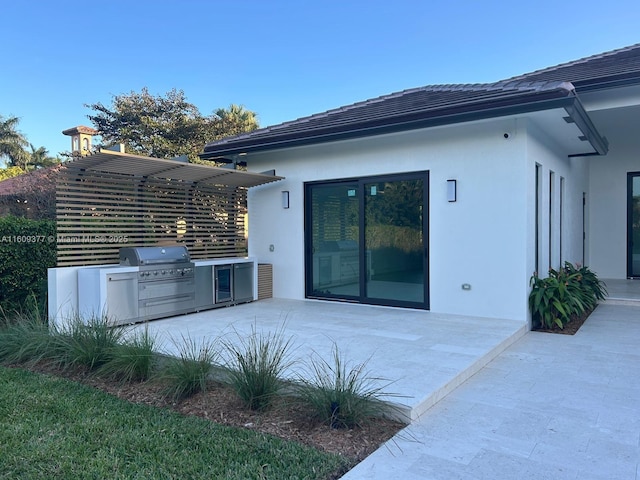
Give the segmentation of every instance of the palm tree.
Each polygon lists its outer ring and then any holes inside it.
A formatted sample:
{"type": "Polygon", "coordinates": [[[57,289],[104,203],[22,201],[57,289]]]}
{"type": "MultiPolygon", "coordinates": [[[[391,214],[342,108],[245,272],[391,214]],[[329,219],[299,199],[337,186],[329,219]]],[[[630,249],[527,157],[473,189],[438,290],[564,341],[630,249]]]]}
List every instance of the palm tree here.
{"type": "Polygon", "coordinates": [[[252,131],[258,128],[258,121],[255,113],[244,108],[243,106],[231,104],[227,110],[223,108],[216,110],[215,115],[219,122],[219,136],[222,137],[237,135],[243,133],[252,131]]]}
{"type": "Polygon", "coordinates": [[[9,117],[6,119],[0,115],[0,158],[5,158],[5,163],[9,166],[18,166],[25,169],[29,156],[25,149],[29,145],[27,140],[23,134],[16,129],[20,119],[16,117],[9,117]]]}
{"type": "Polygon", "coordinates": [[[55,164],[60,163],[60,159],[50,156],[48,151],[43,145],[36,150],[32,143],[30,145],[31,151],[28,155],[28,165],[25,165],[25,170],[28,169],[47,167],[55,164]]]}

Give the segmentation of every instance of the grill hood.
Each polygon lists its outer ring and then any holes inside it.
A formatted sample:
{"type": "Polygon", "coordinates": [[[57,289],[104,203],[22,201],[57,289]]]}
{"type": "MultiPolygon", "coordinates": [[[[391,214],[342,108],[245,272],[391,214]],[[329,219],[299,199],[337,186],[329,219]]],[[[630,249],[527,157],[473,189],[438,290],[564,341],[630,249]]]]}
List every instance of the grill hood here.
{"type": "Polygon", "coordinates": [[[157,247],[127,247],[119,249],[119,257],[120,265],[127,266],[132,266],[178,264],[190,263],[190,256],[186,246],[159,246],[157,247]]]}

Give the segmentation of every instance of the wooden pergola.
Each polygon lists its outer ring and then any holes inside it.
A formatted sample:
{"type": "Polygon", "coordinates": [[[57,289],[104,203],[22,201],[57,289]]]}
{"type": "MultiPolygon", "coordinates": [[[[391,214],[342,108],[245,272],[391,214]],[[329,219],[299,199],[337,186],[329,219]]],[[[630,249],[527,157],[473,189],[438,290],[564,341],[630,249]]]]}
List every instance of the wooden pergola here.
{"type": "Polygon", "coordinates": [[[124,247],[179,243],[186,245],[193,259],[245,256],[247,252],[245,223],[246,219],[246,194],[248,188],[280,180],[277,176],[141,156],[103,150],[68,162],[58,176],[56,185],[57,251],[57,266],[92,265],[118,263],[119,248],[124,247]]]}

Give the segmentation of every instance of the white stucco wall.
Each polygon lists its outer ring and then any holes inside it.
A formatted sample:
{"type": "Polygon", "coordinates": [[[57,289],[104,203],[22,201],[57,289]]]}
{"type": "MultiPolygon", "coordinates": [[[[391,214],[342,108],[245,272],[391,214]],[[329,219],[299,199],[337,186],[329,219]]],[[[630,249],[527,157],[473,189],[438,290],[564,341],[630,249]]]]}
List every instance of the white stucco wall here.
{"type": "Polygon", "coordinates": [[[545,276],[550,266],[557,268],[565,261],[582,263],[582,194],[589,191],[589,160],[585,158],[568,158],[567,153],[530,120],[511,118],[361,139],[252,155],[247,158],[251,171],[274,169],[287,180],[251,189],[249,193],[249,252],[261,262],[274,264],[274,297],[304,299],[304,182],[429,170],[429,254],[430,310],[436,312],[528,320],[529,279],[535,270],[535,179],[536,163],[542,167],[539,230],[539,274],[545,276]],[[458,202],[446,202],[446,179],[457,179],[458,202]],[[551,223],[549,219],[549,174],[554,171],[551,223]],[[280,193],[284,190],[290,191],[290,209],[282,209],[280,193]],[[560,178],[565,180],[562,207],[562,232],[560,232],[560,178]],[[464,283],[471,285],[471,290],[462,290],[464,283]]]}
{"type": "Polygon", "coordinates": [[[622,279],[627,276],[627,172],[640,172],[640,138],[636,135],[610,138],[610,151],[605,157],[594,157],[589,159],[590,179],[588,203],[589,221],[588,237],[589,241],[589,265],[601,278],[622,279]]]}
{"type": "Polygon", "coordinates": [[[526,130],[513,118],[452,127],[417,131],[251,155],[247,159],[250,171],[262,171],[275,168],[277,174],[287,178],[283,181],[254,188],[249,191],[249,252],[261,262],[273,264],[274,297],[304,299],[304,211],[303,182],[427,170],[430,174],[429,217],[430,311],[523,320],[527,318],[526,300],[531,269],[527,254],[529,228],[527,210],[529,180],[526,130]],[[456,179],[458,183],[458,201],[450,204],[446,199],[446,179],[456,179]],[[281,205],[282,190],[290,191],[290,209],[283,209],[281,205]],[[461,289],[463,283],[471,284],[471,290],[461,289]]]}
{"type": "Polygon", "coordinates": [[[638,120],[640,116],[640,86],[633,85],[625,87],[587,93],[581,96],[586,108],[601,134],[609,140],[609,150],[606,156],[589,158],[588,231],[588,265],[603,278],[622,279],[627,277],[627,172],[640,172],[640,137],[638,133],[638,120]]]}
{"type": "Polygon", "coordinates": [[[542,167],[541,180],[541,193],[539,219],[539,259],[538,274],[542,277],[546,276],[549,268],[557,269],[566,261],[583,264],[583,246],[582,239],[583,225],[582,204],[583,192],[588,192],[589,185],[588,164],[588,157],[576,157],[570,158],[547,136],[532,124],[528,124],[527,154],[529,218],[527,240],[527,269],[529,277],[536,270],[535,257],[535,198],[536,194],[535,179],[535,167],[537,163],[542,167]],[[561,191],[560,184],[564,178],[564,190],[562,203],[560,199],[561,191]],[[550,172],[553,172],[553,189],[550,190],[550,172]],[[551,222],[549,206],[551,194],[551,222]],[[562,207],[562,223],[560,216],[562,207]]]}

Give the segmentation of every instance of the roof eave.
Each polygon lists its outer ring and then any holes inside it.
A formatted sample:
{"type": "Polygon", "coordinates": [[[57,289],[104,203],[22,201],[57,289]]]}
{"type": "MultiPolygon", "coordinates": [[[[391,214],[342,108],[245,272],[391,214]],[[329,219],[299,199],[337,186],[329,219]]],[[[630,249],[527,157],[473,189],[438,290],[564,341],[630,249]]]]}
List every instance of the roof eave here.
{"type": "MultiPolygon", "coordinates": [[[[547,95],[544,99],[537,98],[533,101],[499,105],[488,105],[483,108],[471,110],[458,110],[450,109],[437,115],[425,118],[397,119],[392,123],[362,126],[354,125],[347,129],[312,135],[307,134],[298,136],[267,139],[263,141],[253,141],[237,142],[227,145],[219,145],[199,155],[203,159],[210,159],[228,155],[235,155],[243,153],[261,152],[298,146],[303,146],[405,131],[426,128],[455,124],[559,108],[570,108],[578,101],[575,95],[562,91],[552,96],[547,95]]],[[[581,105],[576,111],[585,113],[581,105]]],[[[590,126],[594,125],[589,121],[590,126]]]]}
{"type": "Polygon", "coordinates": [[[619,88],[629,86],[640,85],[640,76],[633,74],[633,75],[613,77],[609,77],[586,81],[583,82],[579,81],[573,82],[577,92],[582,93],[600,90],[604,90],[614,88],[619,88]]]}
{"type": "MultiPolygon", "coordinates": [[[[568,114],[570,119],[574,122],[586,138],[588,142],[592,145],[595,151],[595,152],[590,155],[606,155],[608,152],[608,142],[606,138],[600,135],[588,114],[577,97],[573,97],[576,99],[571,105],[567,105],[565,109],[568,114]]],[[[569,155],[572,156],[583,156],[579,154],[569,155]]]]}

